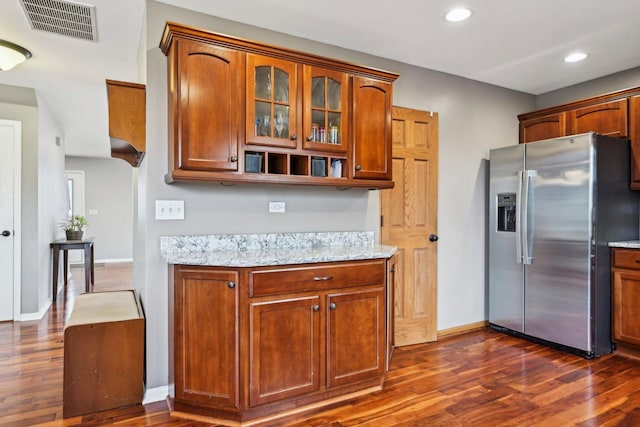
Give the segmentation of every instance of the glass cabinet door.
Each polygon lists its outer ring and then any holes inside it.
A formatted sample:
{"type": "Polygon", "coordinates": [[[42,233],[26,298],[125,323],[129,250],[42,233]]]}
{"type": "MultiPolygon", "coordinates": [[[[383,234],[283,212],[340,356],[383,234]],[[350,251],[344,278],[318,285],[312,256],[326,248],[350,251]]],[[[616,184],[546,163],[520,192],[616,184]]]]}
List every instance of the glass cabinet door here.
{"type": "Polygon", "coordinates": [[[296,122],[296,93],[297,71],[296,64],[287,61],[255,55],[247,54],[247,116],[246,143],[251,144],[293,148],[297,147],[296,122]]]}
{"type": "Polygon", "coordinates": [[[349,130],[347,125],[348,115],[348,75],[344,73],[305,65],[303,69],[304,79],[303,83],[304,119],[303,125],[304,131],[304,148],[325,151],[346,153],[349,130]]]}

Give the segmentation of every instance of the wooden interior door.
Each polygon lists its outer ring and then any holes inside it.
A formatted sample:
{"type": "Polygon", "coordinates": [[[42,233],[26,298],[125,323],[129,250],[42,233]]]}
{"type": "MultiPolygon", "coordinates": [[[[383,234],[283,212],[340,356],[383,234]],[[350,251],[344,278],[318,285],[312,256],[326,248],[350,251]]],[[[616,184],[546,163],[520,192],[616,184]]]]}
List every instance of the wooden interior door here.
{"type": "Polygon", "coordinates": [[[438,114],[393,106],[392,113],[392,167],[394,188],[380,191],[382,216],[381,243],[398,247],[396,269],[396,282],[394,307],[395,313],[395,346],[401,346],[437,340],[437,178],[438,140],[438,114]]]}

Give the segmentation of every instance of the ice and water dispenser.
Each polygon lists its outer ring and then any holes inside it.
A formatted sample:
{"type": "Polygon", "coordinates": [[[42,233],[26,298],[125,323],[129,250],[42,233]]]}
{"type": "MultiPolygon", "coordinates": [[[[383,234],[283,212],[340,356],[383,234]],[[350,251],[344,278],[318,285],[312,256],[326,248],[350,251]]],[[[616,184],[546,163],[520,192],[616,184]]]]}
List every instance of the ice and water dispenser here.
{"type": "Polygon", "coordinates": [[[516,193],[501,193],[497,195],[497,231],[501,231],[516,232],[516,193]]]}

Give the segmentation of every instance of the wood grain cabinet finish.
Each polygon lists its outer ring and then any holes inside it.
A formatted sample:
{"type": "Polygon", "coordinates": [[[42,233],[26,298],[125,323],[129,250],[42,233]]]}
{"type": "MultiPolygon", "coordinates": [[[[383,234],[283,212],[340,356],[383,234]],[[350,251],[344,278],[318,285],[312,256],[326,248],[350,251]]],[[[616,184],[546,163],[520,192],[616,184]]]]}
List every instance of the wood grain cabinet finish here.
{"type": "Polygon", "coordinates": [[[612,309],[613,341],[634,346],[640,351],[640,250],[613,248],[612,253],[612,295],[613,305],[612,309]]]}
{"type": "Polygon", "coordinates": [[[525,143],[542,140],[554,138],[566,135],[566,113],[562,112],[541,117],[520,121],[520,142],[525,143]]]}
{"type": "Polygon", "coordinates": [[[631,174],[631,188],[636,190],[640,189],[640,95],[636,95],[629,97],[629,137],[631,141],[631,150],[634,155],[632,155],[631,174]]]}
{"type": "Polygon", "coordinates": [[[239,343],[237,335],[238,319],[237,315],[238,301],[238,272],[231,270],[210,270],[202,267],[176,266],[170,279],[171,291],[170,317],[173,334],[170,338],[174,357],[170,366],[170,382],[175,385],[175,395],[174,406],[176,410],[188,410],[193,405],[204,405],[209,408],[232,409],[239,408],[239,343]]]}
{"type": "Polygon", "coordinates": [[[138,167],[144,157],[146,150],[146,86],[141,84],[110,80],[106,80],[109,116],[109,132],[112,157],[123,159],[134,167],[138,167]]]}
{"type": "Polygon", "coordinates": [[[320,325],[320,302],[318,296],[309,296],[290,299],[277,299],[251,304],[251,324],[250,328],[251,338],[250,406],[254,406],[318,390],[320,386],[320,350],[321,346],[320,325]]]}
{"type": "Polygon", "coordinates": [[[185,171],[238,171],[238,142],[240,138],[240,111],[243,107],[241,77],[241,60],[237,51],[184,39],[175,40],[169,52],[169,132],[170,138],[169,167],[173,174],[179,176],[185,171]]]}
{"type": "Polygon", "coordinates": [[[615,137],[625,137],[628,135],[627,114],[627,98],[615,101],[607,102],[575,109],[570,112],[570,130],[568,134],[578,134],[592,131],[604,135],[615,137]]]}
{"type": "Polygon", "coordinates": [[[169,172],[165,177],[165,182],[186,181],[239,182],[314,185],[340,187],[393,188],[390,160],[392,84],[399,75],[392,73],[262,43],[240,39],[173,23],[167,23],[159,46],[167,56],[169,89],[169,172]]]}
{"type": "Polygon", "coordinates": [[[298,265],[229,269],[218,267],[175,265],[170,274],[170,382],[176,386],[169,399],[172,410],[241,422],[274,415],[285,415],[302,407],[314,407],[368,391],[380,389],[388,368],[390,324],[389,319],[388,262],[384,259],[298,265]]]}
{"type": "Polygon", "coordinates": [[[629,138],[631,142],[631,176],[630,189],[640,190],[640,87],[632,88],[584,99],[577,101],[519,115],[520,127],[520,144],[545,139],[589,132],[594,132],[608,136],[629,138]]]}
{"type": "Polygon", "coordinates": [[[354,76],[353,87],[353,149],[354,177],[366,179],[391,179],[391,148],[392,140],[391,117],[392,89],[391,84],[354,76]]]}

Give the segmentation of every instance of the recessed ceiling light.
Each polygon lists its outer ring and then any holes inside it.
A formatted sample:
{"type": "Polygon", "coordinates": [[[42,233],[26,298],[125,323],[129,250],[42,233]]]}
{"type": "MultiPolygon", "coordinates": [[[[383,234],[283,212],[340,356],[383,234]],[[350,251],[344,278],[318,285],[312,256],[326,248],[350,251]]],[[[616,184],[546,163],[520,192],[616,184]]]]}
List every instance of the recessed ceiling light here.
{"type": "Polygon", "coordinates": [[[466,8],[457,8],[448,12],[446,16],[446,20],[450,22],[458,22],[463,21],[467,19],[471,16],[471,10],[470,10],[466,8]]]}
{"type": "Polygon", "coordinates": [[[583,60],[587,58],[588,54],[581,52],[576,52],[568,55],[564,58],[564,61],[568,63],[578,62],[583,60]]]}

